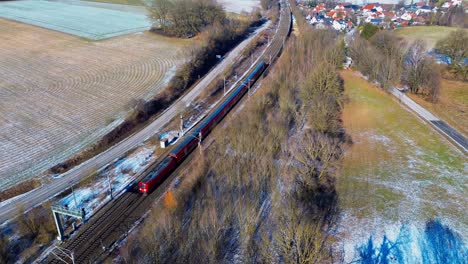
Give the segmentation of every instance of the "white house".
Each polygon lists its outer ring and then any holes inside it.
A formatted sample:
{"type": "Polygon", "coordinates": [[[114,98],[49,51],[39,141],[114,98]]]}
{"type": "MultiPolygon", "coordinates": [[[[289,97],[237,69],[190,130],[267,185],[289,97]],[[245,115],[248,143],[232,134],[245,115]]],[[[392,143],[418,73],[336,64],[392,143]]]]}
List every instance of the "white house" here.
{"type": "Polygon", "coordinates": [[[444,3],[441,7],[444,8],[448,8],[452,6],[457,6],[461,5],[462,1],[463,0],[451,0],[453,1],[448,1],[444,3]]]}
{"type": "Polygon", "coordinates": [[[341,4],[337,5],[336,5],[334,9],[337,10],[344,10],[345,9],[343,5],[341,4]]]}
{"type": "Polygon", "coordinates": [[[411,14],[410,14],[406,12],[401,16],[402,21],[403,20],[410,21],[412,18],[411,14]]]}
{"type": "Polygon", "coordinates": [[[346,28],[346,24],[344,23],[339,23],[339,22],[335,20],[334,22],[333,20],[332,26],[335,30],[340,31],[345,30],[346,28]]]}

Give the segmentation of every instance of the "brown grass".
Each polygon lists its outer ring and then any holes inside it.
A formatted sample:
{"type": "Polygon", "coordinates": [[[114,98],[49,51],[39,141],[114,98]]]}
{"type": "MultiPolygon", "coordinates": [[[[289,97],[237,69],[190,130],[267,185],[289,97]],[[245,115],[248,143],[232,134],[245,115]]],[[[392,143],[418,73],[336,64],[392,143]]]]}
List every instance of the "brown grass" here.
{"type": "Polygon", "coordinates": [[[468,135],[468,82],[442,79],[441,84],[441,88],[439,100],[437,103],[432,103],[422,97],[422,96],[408,93],[409,96],[419,104],[442,119],[465,135],[468,135]]]}
{"type": "Polygon", "coordinates": [[[395,30],[395,32],[398,36],[402,37],[410,43],[411,43],[418,39],[423,39],[429,49],[433,48],[439,40],[446,38],[450,32],[457,30],[457,27],[435,26],[414,26],[412,27],[407,27],[400,29],[395,30]]]}
{"type": "Polygon", "coordinates": [[[190,41],[182,41],[158,36],[148,33],[127,35],[97,42],[92,42],[57,32],[5,20],[0,20],[0,29],[2,39],[0,46],[0,79],[2,103],[0,107],[0,137],[6,138],[1,144],[2,152],[0,159],[0,179],[16,177],[28,178],[69,157],[93,142],[119,123],[109,124],[113,120],[119,120],[141,98],[148,98],[158,92],[170,78],[166,75],[169,70],[183,62],[180,50],[190,41]]]}
{"type": "Polygon", "coordinates": [[[16,185],[1,192],[0,193],[0,202],[11,198],[21,194],[25,193],[34,189],[38,187],[42,184],[37,180],[35,179],[31,179],[20,183],[16,185]]]}

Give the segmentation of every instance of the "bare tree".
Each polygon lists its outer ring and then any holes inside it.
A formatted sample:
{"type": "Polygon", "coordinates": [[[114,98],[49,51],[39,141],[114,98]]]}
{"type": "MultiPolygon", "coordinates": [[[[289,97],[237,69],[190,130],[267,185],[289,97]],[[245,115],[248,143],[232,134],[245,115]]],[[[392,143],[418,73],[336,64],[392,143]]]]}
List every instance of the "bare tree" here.
{"type": "Polygon", "coordinates": [[[403,75],[403,79],[413,93],[418,93],[421,86],[423,82],[423,71],[424,65],[426,58],[426,49],[424,41],[420,40],[416,40],[409,48],[405,55],[405,70],[403,75]]]}
{"type": "Polygon", "coordinates": [[[155,22],[161,27],[164,32],[166,32],[167,28],[169,25],[169,12],[172,7],[172,2],[169,0],[153,0],[150,7],[149,6],[150,15],[151,19],[155,22]]]}
{"type": "Polygon", "coordinates": [[[445,38],[437,42],[435,49],[440,53],[447,56],[450,67],[453,70],[464,79],[468,78],[467,77],[468,71],[468,67],[464,64],[464,60],[468,57],[468,31],[463,29],[459,29],[450,33],[447,38],[445,38]]]}
{"type": "Polygon", "coordinates": [[[405,55],[404,70],[402,76],[402,80],[409,88],[412,93],[422,93],[428,96],[432,102],[436,102],[438,98],[440,87],[440,73],[433,59],[429,58],[426,52],[424,41],[420,40],[416,40],[408,49],[405,55]]]}

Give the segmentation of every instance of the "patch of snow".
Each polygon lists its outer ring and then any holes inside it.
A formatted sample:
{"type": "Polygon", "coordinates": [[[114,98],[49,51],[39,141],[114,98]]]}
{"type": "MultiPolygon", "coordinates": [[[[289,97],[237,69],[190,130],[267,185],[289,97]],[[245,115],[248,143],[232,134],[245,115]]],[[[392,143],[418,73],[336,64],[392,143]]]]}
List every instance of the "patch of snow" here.
{"type": "Polygon", "coordinates": [[[218,2],[222,4],[225,8],[226,11],[236,13],[242,13],[243,11],[248,12],[250,12],[256,8],[260,8],[260,1],[258,0],[238,0],[234,1],[226,0],[219,0],[218,2]]]}
{"type": "Polygon", "coordinates": [[[97,179],[90,185],[75,189],[74,192],[61,199],[57,204],[64,206],[68,206],[71,208],[85,208],[87,218],[108,201],[110,200],[110,195],[108,179],[109,178],[112,188],[112,192],[114,196],[124,190],[130,182],[134,180],[135,175],[144,170],[150,162],[156,159],[154,153],[155,147],[146,147],[146,146],[139,149],[127,157],[117,160],[111,167],[104,170],[98,174],[97,179]]]}

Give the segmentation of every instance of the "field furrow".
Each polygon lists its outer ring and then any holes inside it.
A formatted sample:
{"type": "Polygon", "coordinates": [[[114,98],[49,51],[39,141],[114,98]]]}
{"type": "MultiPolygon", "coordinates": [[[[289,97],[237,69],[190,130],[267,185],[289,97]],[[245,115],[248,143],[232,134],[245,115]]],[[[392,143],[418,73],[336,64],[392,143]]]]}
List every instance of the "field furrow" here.
{"type": "Polygon", "coordinates": [[[2,37],[0,44],[0,171],[0,190],[13,183],[33,176],[64,160],[93,142],[121,122],[122,118],[138,99],[147,98],[157,93],[166,84],[173,69],[183,62],[181,50],[188,42],[161,37],[148,33],[142,33],[117,37],[97,42],[92,42],[65,34],[10,21],[0,19],[0,30],[2,37]]]}

